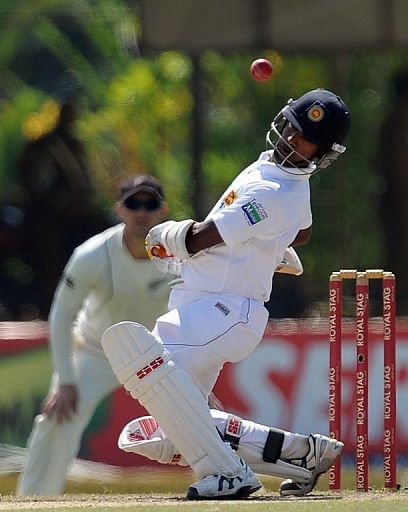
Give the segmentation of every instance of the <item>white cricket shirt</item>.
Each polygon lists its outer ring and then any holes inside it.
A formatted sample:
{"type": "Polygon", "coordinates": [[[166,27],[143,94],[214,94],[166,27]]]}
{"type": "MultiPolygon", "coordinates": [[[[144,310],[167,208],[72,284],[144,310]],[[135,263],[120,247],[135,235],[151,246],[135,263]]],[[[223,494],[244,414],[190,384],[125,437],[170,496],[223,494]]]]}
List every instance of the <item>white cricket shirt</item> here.
{"type": "Polygon", "coordinates": [[[183,263],[182,276],[186,287],[193,290],[238,295],[255,299],[264,302],[269,299],[275,267],[281,262],[285,250],[295,238],[299,230],[309,227],[312,223],[310,200],[309,176],[289,174],[270,160],[271,152],[262,152],[258,159],[238,175],[224,193],[209,214],[206,219],[212,219],[225,243],[200,252],[183,263]]]}
{"type": "Polygon", "coordinates": [[[154,325],[157,317],[167,311],[170,277],[160,272],[152,261],[133,258],[123,241],[124,224],[119,224],[87,240],[75,250],[66,266],[55,295],[49,318],[50,340],[54,369],[60,374],[60,383],[71,383],[75,382],[71,360],[73,344],[72,339],[72,327],[75,320],[84,343],[103,352],[100,343],[103,332],[113,324],[125,320],[136,321],[151,329],[154,325]]]}

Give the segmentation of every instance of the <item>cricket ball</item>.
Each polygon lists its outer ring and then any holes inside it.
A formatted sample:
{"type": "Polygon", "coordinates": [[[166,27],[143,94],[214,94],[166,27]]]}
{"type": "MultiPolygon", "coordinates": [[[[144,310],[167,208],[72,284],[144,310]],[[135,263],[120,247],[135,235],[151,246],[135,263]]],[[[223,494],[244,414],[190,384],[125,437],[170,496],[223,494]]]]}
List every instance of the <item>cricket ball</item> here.
{"type": "Polygon", "coordinates": [[[266,59],[261,58],[253,61],[250,67],[250,72],[253,78],[258,81],[265,81],[271,78],[273,73],[273,69],[272,65],[270,61],[266,59]]]}
{"type": "Polygon", "coordinates": [[[156,245],[151,248],[151,254],[154,256],[162,259],[167,257],[166,249],[160,244],[156,245]]]}

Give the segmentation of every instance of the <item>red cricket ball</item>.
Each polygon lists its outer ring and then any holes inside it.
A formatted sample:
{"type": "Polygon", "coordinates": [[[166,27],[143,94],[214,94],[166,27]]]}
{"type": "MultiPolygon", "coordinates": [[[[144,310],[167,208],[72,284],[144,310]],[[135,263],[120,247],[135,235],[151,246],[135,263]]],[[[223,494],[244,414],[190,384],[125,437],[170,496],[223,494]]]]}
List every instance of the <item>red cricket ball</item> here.
{"type": "Polygon", "coordinates": [[[167,254],[165,248],[160,244],[156,245],[151,248],[151,254],[156,257],[162,258],[166,258],[167,256],[167,254]]]}
{"type": "Polygon", "coordinates": [[[273,73],[273,69],[272,65],[270,61],[266,59],[261,58],[253,61],[250,67],[250,72],[253,78],[258,81],[265,81],[271,78],[273,73]]]}

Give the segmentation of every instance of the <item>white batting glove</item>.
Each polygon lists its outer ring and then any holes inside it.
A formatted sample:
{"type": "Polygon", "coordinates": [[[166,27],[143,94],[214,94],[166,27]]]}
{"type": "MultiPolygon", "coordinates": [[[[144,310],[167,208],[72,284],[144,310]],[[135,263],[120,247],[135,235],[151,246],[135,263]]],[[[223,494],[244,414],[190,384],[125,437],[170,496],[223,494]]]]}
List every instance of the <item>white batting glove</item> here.
{"type": "Polygon", "coordinates": [[[301,275],[303,272],[303,266],[299,257],[293,247],[289,247],[285,250],[283,258],[281,263],[276,267],[275,272],[289,274],[297,276],[301,275]]]}
{"type": "Polygon", "coordinates": [[[168,273],[178,276],[181,274],[182,260],[179,258],[171,254],[163,247],[161,235],[166,228],[176,223],[175,221],[168,221],[155,226],[151,229],[145,239],[145,244],[146,250],[150,258],[161,273],[168,273]],[[160,246],[165,252],[165,254],[155,255],[151,251],[160,246]]]}
{"type": "Polygon", "coordinates": [[[166,273],[172,274],[178,276],[181,274],[182,260],[174,256],[162,258],[153,256],[152,255],[151,259],[156,266],[161,272],[166,273]]]}
{"type": "Polygon", "coordinates": [[[150,229],[145,239],[145,243],[146,249],[150,257],[152,257],[151,252],[152,247],[159,245],[163,246],[166,250],[167,255],[171,257],[171,252],[169,251],[167,246],[163,242],[163,233],[178,222],[171,220],[159,224],[150,229]]]}
{"type": "Polygon", "coordinates": [[[183,260],[189,259],[190,255],[187,250],[185,242],[186,236],[188,231],[195,221],[191,219],[187,219],[182,221],[168,221],[153,227],[149,232],[146,238],[146,245],[152,247],[155,245],[160,245],[164,247],[167,256],[176,256],[183,260]]]}

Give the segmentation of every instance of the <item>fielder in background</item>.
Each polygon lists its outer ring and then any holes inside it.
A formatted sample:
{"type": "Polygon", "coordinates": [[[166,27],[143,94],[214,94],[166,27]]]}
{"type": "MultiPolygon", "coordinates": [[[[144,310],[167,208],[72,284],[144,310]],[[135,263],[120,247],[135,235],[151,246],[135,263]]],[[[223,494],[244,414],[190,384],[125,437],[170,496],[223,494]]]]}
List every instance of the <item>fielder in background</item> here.
{"type": "MultiPolygon", "coordinates": [[[[107,329],[102,338],[102,346],[120,383],[148,410],[176,451],[195,472],[198,480],[188,488],[188,499],[234,498],[246,497],[260,488],[261,483],[245,460],[245,450],[234,450],[234,442],[224,443],[215,425],[207,401],[224,363],[241,361],[254,350],[262,338],[268,317],[264,304],[270,296],[275,268],[279,266],[288,245],[308,242],[312,221],[309,180],[318,170],[326,167],[345,151],[344,143],[350,127],[350,112],[341,98],[326,90],[319,89],[308,92],[295,101],[290,100],[273,121],[267,139],[272,149],[262,153],[259,158],[240,173],[223,194],[202,223],[189,219],[178,222],[168,221],[151,229],[146,240],[153,259],[162,270],[180,265],[183,282],[172,289],[169,304],[169,312],[158,318],[153,332],[137,322],[122,322],[107,329]]],[[[259,462],[265,462],[281,476],[288,479],[281,483],[281,494],[305,494],[313,489],[320,474],[325,473],[340,454],[343,443],[320,434],[300,435],[269,427],[257,439],[265,444],[257,453],[259,462]]],[[[219,420],[222,435],[227,421],[225,417],[219,420]]],[[[253,428],[251,423],[245,425],[245,436],[253,428]]],[[[250,464],[255,461],[247,457],[250,464]]]]}
{"type": "Polygon", "coordinates": [[[58,495],[64,490],[68,465],[78,453],[83,432],[100,400],[118,387],[118,382],[100,345],[102,334],[112,324],[125,320],[136,320],[152,328],[156,318],[167,310],[170,276],[163,275],[149,259],[145,250],[145,237],[151,227],[167,219],[167,207],[160,182],[150,175],[137,175],[122,182],[118,201],[115,206],[116,211],[123,222],[89,239],[76,249],[67,264],[54,298],[49,319],[49,338],[54,372],[49,392],[42,408],[42,413],[35,418],[33,429],[28,442],[28,461],[17,485],[17,495],[58,495]]]}

